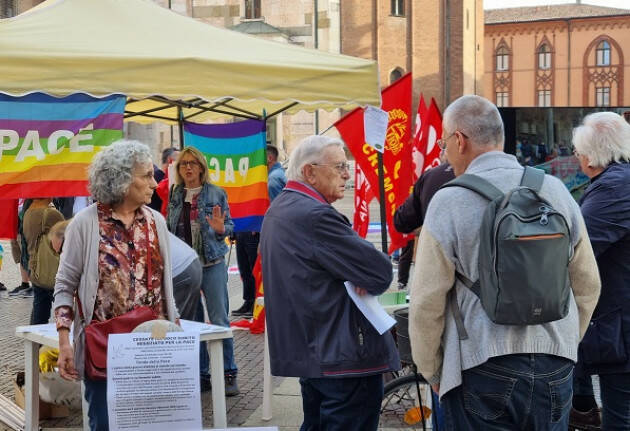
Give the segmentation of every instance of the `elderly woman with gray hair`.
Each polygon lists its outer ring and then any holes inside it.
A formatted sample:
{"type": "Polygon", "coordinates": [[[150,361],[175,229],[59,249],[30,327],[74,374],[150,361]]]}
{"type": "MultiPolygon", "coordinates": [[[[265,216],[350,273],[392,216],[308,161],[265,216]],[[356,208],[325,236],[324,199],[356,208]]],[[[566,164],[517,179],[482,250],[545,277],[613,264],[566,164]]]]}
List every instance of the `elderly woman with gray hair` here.
{"type": "Polygon", "coordinates": [[[89,191],[97,202],[76,215],[66,230],[64,245],[56,278],[54,310],[59,339],[59,373],[66,379],[83,379],[85,386],[85,397],[89,405],[88,413],[91,430],[108,430],[107,397],[107,380],[90,378],[85,357],[86,352],[85,329],[92,322],[102,322],[115,318],[142,307],[149,307],[154,318],[165,318],[174,322],[177,314],[173,296],[169,239],[165,221],[161,215],[147,206],[156,187],[149,148],[140,142],[121,140],[110,145],[95,156],[89,168],[89,191]],[[73,324],[74,344],[69,343],[70,325],[73,324]]]}
{"type": "Polygon", "coordinates": [[[595,426],[599,425],[599,410],[595,402],[590,375],[599,374],[602,404],[602,414],[601,425],[604,430],[627,430],[630,422],[630,125],[620,115],[610,112],[600,112],[585,116],[582,125],[575,129],[573,135],[574,152],[579,161],[582,170],[591,180],[580,203],[589,236],[597,262],[602,285],[600,297],[587,332],[580,345],[574,385],[573,408],[570,425],[578,427],[595,426]]]}

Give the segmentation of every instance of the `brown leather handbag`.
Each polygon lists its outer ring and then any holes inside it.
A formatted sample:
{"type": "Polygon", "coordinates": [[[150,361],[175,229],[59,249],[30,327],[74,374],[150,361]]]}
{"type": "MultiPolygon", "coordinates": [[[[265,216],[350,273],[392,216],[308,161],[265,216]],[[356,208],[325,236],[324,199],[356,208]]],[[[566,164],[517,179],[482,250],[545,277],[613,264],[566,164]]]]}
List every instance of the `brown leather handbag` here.
{"type": "MultiPolygon", "coordinates": [[[[84,372],[86,377],[92,380],[107,380],[107,350],[108,338],[109,334],[131,333],[139,324],[159,318],[153,309],[147,306],[140,306],[122,315],[100,322],[92,322],[84,328],[85,338],[85,355],[84,372]]],[[[146,236],[148,249],[147,254],[147,284],[149,284],[151,279],[151,250],[148,232],[150,222],[147,218],[147,229],[146,236]]],[[[81,303],[77,294],[76,296],[80,317],[84,322],[84,316],[81,303]]]]}

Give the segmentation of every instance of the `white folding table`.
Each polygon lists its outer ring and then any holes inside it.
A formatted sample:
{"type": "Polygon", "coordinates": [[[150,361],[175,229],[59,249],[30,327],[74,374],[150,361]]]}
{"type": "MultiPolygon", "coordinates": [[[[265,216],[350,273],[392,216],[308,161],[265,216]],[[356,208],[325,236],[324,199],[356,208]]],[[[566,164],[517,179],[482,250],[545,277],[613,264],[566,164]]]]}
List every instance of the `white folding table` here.
{"type": "MultiPolygon", "coordinates": [[[[39,431],[39,350],[42,345],[59,348],[58,337],[54,324],[50,323],[41,325],[22,326],[16,328],[16,336],[24,339],[25,367],[25,408],[26,422],[25,431],[39,431]]],[[[232,329],[182,320],[180,325],[186,330],[198,330],[200,334],[200,340],[208,342],[211,367],[211,377],[213,406],[214,428],[227,428],[225,395],[223,349],[223,339],[233,338],[232,329]]],[[[84,400],[83,415],[83,430],[89,430],[86,407],[84,400]]]]}

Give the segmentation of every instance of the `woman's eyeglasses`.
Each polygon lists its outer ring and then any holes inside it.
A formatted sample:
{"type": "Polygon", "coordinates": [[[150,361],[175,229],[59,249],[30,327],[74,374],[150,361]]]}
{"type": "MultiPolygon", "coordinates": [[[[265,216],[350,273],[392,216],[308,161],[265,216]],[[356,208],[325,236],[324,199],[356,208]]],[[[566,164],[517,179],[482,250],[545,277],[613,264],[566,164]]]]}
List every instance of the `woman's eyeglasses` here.
{"type": "Polygon", "coordinates": [[[186,168],[190,167],[199,166],[199,163],[196,161],[182,161],[179,163],[179,167],[182,168],[182,167],[186,168]]]}

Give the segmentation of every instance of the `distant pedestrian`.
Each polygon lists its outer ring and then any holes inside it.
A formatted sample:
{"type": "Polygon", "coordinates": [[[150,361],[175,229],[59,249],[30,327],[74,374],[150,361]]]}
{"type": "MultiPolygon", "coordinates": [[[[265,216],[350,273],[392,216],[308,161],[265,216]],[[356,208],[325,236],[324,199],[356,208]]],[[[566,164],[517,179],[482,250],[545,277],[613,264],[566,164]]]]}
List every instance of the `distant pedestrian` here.
{"type": "MultiPolygon", "coordinates": [[[[524,325],[496,323],[505,321],[487,313],[487,297],[474,293],[490,287],[484,278],[479,288],[479,279],[496,273],[492,268],[481,274],[478,261],[489,257],[480,253],[480,247],[491,242],[491,237],[481,237],[481,228],[490,226],[484,219],[490,201],[465,187],[449,187],[438,191],[431,200],[420,235],[411,295],[409,322],[413,359],[421,373],[439,395],[448,430],[521,429],[567,431],[569,418],[573,365],[577,358],[577,346],[586,329],[597,300],[600,286],[596,263],[579,208],[562,182],[554,177],[535,171],[539,192],[516,191],[513,199],[545,199],[548,205],[536,205],[534,222],[542,228],[559,223],[568,233],[550,235],[544,244],[545,236],[502,237],[499,246],[505,258],[510,250],[526,253],[529,247],[555,244],[567,261],[545,267],[530,267],[525,260],[517,273],[500,273],[500,277],[513,276],[511,285],[501,285],[503,290],[519,297],[530,292],[512,291],[516,282],[525,287],[532,278],[539,284],[539,274],[556,275],[553,279],[563,280],[546,295],[562,291],[560,318],[545,323],[524,325]]],[[[456,177],[469,174],[481,184],[487,184],[495,191],[504,194],[518,187],[525,171],[515,157],[503,152],[504,132],[502,121],[495,105],[480,96],[463,96],[454,101],[444,112],[443,133],[438,145],[443,149],[456,177]]],[[[541,305],[523,310],[523,315],[538,317],[541,305]]],[[[513,302],[511,318],[521,309],[522,302],[513,302]]],[[[519,264],[514,252],[509,263],[519,264]]],[[[501,260],[497,265],[501,270],[507,261],[501,260]]]]}
{"type": "Polygon", "coordinates": [[[20,206],[18,214],[18,227],[17,225],[18,234],[16,239],[11,241],[11,252],[15,263],[19,265],[21,278],[21,284],[9,291],[8,294],[11,297],[33,297],[33,291],[30,284],[28,269],[29,256],[26,241],[23,234],[23,218],[25,213],[32,202],[32,199],[25,199],[20,206]]]}
{"type": "Polygon", "coordinates": [[[573,141],[575,152],[582,170],[591,180],[581,200],[581,209],[597,261],[602,287],[601,294],[588,329],[578,352],[579,359],[574,382],[573,408],[570,423],[572,427],[593,427],[600,424],[599,410],[594,397],[591,374],[599,375],[602,405],[601,429],[606,430],[630,430],[630,126],[620,115],[610,112],[600,112],[585,116],[582,125],[574,130],[573,141]]]}
{"type": "Polygon", "coordinates": [[[53,251],[47,236],[52,226],[59,222],[64,220],[64,216],[52,206],[52,198],[42,198],[34,200],[24,215],[23,226],[23,233],[28,245],[29,261],[29,272],[34,295],[32,312],[30,321],[31,325],[48,323],[50,318],[53,299],[53,293],[55,278],[60,258],[53,251]]]}
{"type": "Polygon", "coordinates": [[[390,332],[380,335],[357,308],[344,287],[344,281],[353,282],[359,295],[367,294],[378,295],[388,289],[392,279],[392,268],[388,257],[355,233],[346,217],[329,204],[344,197],[346,181],[350,178],[348,165],[341,140],[321,136],[311,136],[302,141],[294,150],[289,164],[287,185],[272,203],[263,221],[260,251],[262,255],[265,304],[272,375],[300,377],[304,417],[301,430],[371,431],[377,429],[383,394],[383,373],[400,369],[400,360],[390,332]]]}

